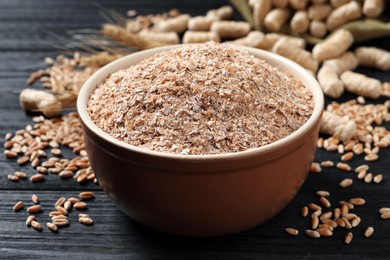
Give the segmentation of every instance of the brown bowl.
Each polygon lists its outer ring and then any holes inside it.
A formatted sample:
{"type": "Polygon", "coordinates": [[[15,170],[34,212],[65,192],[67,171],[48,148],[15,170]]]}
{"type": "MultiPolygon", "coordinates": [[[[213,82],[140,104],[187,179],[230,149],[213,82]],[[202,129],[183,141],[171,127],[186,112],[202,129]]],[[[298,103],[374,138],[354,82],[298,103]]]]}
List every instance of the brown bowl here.
{"type": "Polygon", "coordinates": [[[292,199],[303,184],[314,156],[323,106],[323,94],[317,82],[304,68],[289,60],[269,52],[252,48],[236,47],[264,60],[283,71],[291,73],[293,77],[302,81],[305,86],[313,92],[314,110],[308,121],[294,133],[280,140],[262,147],[241,152],[212,155],[180,155],[153,151],[133,146],[115,139],[97,127],[92,121],[87,111],[87,102],[90,95],[99,83],[103,82],[109,74],[137,63],[153,54],[181,46],[168,46],[135,53],[113,62],[96,72],[83,86],[78,97],[77,106],[84,132],[86,148],[90,162],[102,188],[121,210],[132,219],[153,229],[173,234],[189,236],[218,236],[242,231],[263,223],[281,211],[292,199]]]}

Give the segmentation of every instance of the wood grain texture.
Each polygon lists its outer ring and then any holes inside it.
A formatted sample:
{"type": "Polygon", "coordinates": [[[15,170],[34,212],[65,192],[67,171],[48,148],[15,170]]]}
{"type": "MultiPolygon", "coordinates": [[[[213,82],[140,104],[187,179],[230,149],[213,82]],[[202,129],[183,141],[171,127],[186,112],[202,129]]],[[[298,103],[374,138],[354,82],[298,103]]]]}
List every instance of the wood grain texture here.
{"type": "MultiPolygon", "coordinates": [[[[390,220],[386,221],[381,220],[377,211],[380,207],[390,207],[390,150],[386,149],[381,152],[380,162],[370,164],[372,172],[384,174],[384,181],[380,185],[366,184],[357,180],[354,173],[340,172],[333,168],[325,170],[318,174],[309,174],[307,180],[293,201],[278,215],[266,223],[253,229],[232,235],[214,238],[186,238],[167,235],[150,230],[135,223],[118,210],[96,184],[80,185],[73,180],[61,180],[56,176],[50,174],[45,182],[34,184],[27,180],[11,183],[7,179],[7,175],[22,169],[30,176],[34,171],[29,167],[20,167],[13,161],[0,156],[0,259],[40,258],[81,259],[275,259],[329,258],[358,259],[388,259],[390,255],[390,220]],[[343,238],[347,230],[337,229],[332,238],[311,239],[303,236],[303,230],[309,227],[309,221],[300,216],[300,208],[310,202],[319,202],[315,192],[320,189],[330,190],[331,194],[330,201],[335,204],[339,201],[359,196],[366,199],[366,204],[353,210],[362,217],[362,224],[353,231],[355,237],[349,246],[344,245],[343,238]],[[44,226],[49,219],[48,215],[57,199],[62,196],[72,197],[86,190],[93,190],[96,194],[96,198],[88,202],[88,209],[84,211],[94,219],[95,225],[85,226],[78,223],[78,212],[74,210],[70,212],[70,226],[60,229],[59,234],[54,234],[45,228],[41,233],[26,227],[24,222],[28,215],[25,209],[15,213],[11,210],[16,201],[23,200],[27,205],[32,205],[31,194],[39,195],[44,212],[37,214],[38,219],[44,226]],[[337,184],[345,177],[353,178],[355,183],[348,189],[340,189],[337,184]],[[289,236],[284,233],[285,227],[299,228],[300,234],[296,237],[289,236]],[[374,235],[368,239],[363,237],[364,228],[372,225],[375,229],[374,235]]],[[[97,29],[105,20],[98,14],[98,8],[89,1],[71,0],[49,1],[1,0],[0,5],[0,145],[3,147],[5,133],[14,131],[23,127],[31,122],[31,116],[24,113],[18,103],[19,92],[27,86],[26,80],[31,72],[35,70],[46,56],[55,57],[58,53],[59,42],[49,34],[65,35],[68,30],[87,28],[97,29]]],[[[204,14],[209,8],[216,8],[228,2],[219,0],[200,1],[100,0],[95,2],[102,6],[116,10],[123,14],[129,9],[137,9],[140,14],[157,13],[175,8],[193,15],[204,14]]],[[[390,73],[358,68],[361,72],[385,81],[390,81],[390,73]]],[[[339,161],[339,154],[317,151],[316,161],[330,160],[339,161]]],[[[390,37],[370,41],[363,44],[390,49],[390,37]]],[[[361,157],[352,159],[351,165],[356,166],[364,162],[361,157]]],[[[355,96],[346,94],[341,100],[347,100],[355,96]]],[[[71,152],[67,150],[65,156],[70,156],[71,152]]],[[[382,98],[376,102],[382,102],[386,99],[382,98]]],[[[1,155],[4,148],[0,148],[1,155]]]]}

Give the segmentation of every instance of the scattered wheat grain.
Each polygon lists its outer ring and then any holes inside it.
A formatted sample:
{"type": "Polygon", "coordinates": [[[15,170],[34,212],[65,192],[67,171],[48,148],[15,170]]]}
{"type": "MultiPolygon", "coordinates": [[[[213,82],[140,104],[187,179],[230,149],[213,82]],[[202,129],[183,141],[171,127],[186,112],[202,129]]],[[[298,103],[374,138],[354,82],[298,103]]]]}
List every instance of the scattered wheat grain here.
{"type": "Polygon", "coordinates": [[[306,206],[305,206],[303,207],[302,207],[301,211],[301,215],[304,217],[308,216],[309,210],[310,209],[306,206]]]}
{"type": "Polygon", "coordinates": [[[373,153],[369,154],[364,157],[364,160],[369,161],[377,161],[378,159],[379,158],[377,154],[373,153]]]}
{"type": "Polygon", "coordinates": [[[77,202],[74,204],[74,208],[78,210],[82,210],[87,208],[87,203],[83,202],[79,201],[81,202],[77,202]]]}
{"type": "Polygon", "coordinates": [[[320,235],[317,231],[313,230],[306,229],[305,232],[305,233],[308,237],[315,238],[319,238],[320,236],[320,235]]]}
{"type": "Polygon", "coordinates": [[[80,219],[79,217],[79,222],[82,224],[87,225],[91,225],[93,224],[93,220],[91,218],[87,217],[81,217],[80,219]]]}
{"type": "Polygon", "coordinates": [[[353,238],[353,234],[352,232],[348,232],[345,236],[344,239],[344,243],[348,245],[349,244],[351,243],[353,238]]]}
{"type": "Polygon", "coordinates": [[[333,234],[332,230],[325,228],[319,228],[315,230],[321,235],[319,236],[325,237],[329,237],[333,235],[333,234]]]}
{"type": "Polygon", "coordinates": [[[327,161],[322,161],[320,164],[321,167],[325,168],[329,168],[334,166],[334,162],[333,162],[329,160],[327,161]]]}
{"type": "Polygon", "coordinates": [[[27,208],[27,212],[32,213],[37,213],[41,211],[42,209],[41,205],[37,204],[39,205],[34,205],[27,208]]]}
{"type": "Polygon", "coordinates": [[[338,164],[336,165],[339,170],[346,171],[351,171],[351,166],[349,164],[345,163],[338,162],[340,163],[336,163],[338,164]]]}
{"type": "Polygon", "coordinates": [[[33,183],[41,182],[45,180],[45,179],[44,175],[37,173],[39,174],[35,174],[30,177],[30,181],[33,183]]]}
{"type": "Polygon", "coordinates": [[[348,201],[354,205],[358,206],[363,205],[365,204],[365,200],[362,198],[352,198],[348,201]]]}
{"type": "Polygon", "coordinates": [[[374,183],[378,183],[382,182],[383,178],[383,175],[382,174],[378,174],[376,175],[375,175],[373,179],[374,183]]]}
{"type": "Polygon", "coordinates": [[[24,208],[24,203],[23,201],[19,201],[13,206],[13,210],[16,212],[19,211],[24,208]]]}
{"type": "Polygon", "coordinates": [[[364,233],[364,236],[367,237],[367,238],[372,236],[374,232],[374,228],[370,226],[369,228],[368,226],[364,233]]]}
{"type": "Polygon", "coordinates": [[[386,207],[383,207],[379,209],[379,213],[384,214],[382,213],[390,212],[390,208],[386,207]]]}
{"type": "Polygon", "coordinates": [[[35,194],[34,193],[31,197],[32,200],[34,204],[39,204],[39,197],[35,194]]]}
{"type": "Polygon", "coordinates": [[[58,227],[53,223],[48,222],[46,223],[49,230],[55,233],[58,232],[58,227]]]}
{"type": "Polygon", "coordinates": [[[34,215],[31,215],[27,217],[26,222],[25,221],[26,226],[31,226],[32,221],[34,221],[36,219],[34,215]]]}
{"type": "Polygon", "coordinates": [[[331,205],[330,201],[325,197],[320,197],[320,200],[321,204],[327,208],[329,208],[331,205]]]}
{"type": "Polygon", "coordinates": [[[389,211],[382,213],[381,216],[382,219],[390,219],[390,211],[389,211]]]}
{"type": "Polygon", "coordinates": [[[35,230],[40,231],[42,230],[42,227],[40,223],[35,220],[34,219],[31,223],[31,225],[35,230]]]}
{"type": "Polygon", "coordinates": [[[361,218],[359,217],[355,217],[357,218],[353,218],[351,222],[351,226],[353,227],[357,227],[361,222],[361,218]]]}
{"type": "Polygon", "coordinates": [[[353,184],[353,180],[349,178],[346,178],[342,180],[339,184],[340,187],[345,188],[349,187],[353,184]]]}
{"type": "Polygon", "coordinates": [[[95,197],[95,194],[93,192],[89,191],[84,191],[86,192],[81,192],[79,195],[80,199],[85,200],[89,200],[95,197]]]}
{"type": "Polygon", "coordinates": [[[299,231],[297,229],[291,228],[285,228],[286,233],[287,233],[294,236],[298,235],[299,231]]]}
{"type": "Polygon", "coordinates": [[[341,160],[344,161],[348,161],[352,159],[353,157],[353,152],[347,152],[349,153],[345,153],[345,154],[341,156],[341,160]]]}
{"type": "Polygon", "coordinates": [[[19,178],[17,179],[26,179],[27,178],[27,174],[25,172],[17,171],[13,174],[17,177],[19,178]]]}
{"type": "Polygon", "coordinates": [[[373,174],[371,173],[367,173],[365,177],[364,178],[364,182],[367,183],[371,183],[373,180],[373,174]]]}

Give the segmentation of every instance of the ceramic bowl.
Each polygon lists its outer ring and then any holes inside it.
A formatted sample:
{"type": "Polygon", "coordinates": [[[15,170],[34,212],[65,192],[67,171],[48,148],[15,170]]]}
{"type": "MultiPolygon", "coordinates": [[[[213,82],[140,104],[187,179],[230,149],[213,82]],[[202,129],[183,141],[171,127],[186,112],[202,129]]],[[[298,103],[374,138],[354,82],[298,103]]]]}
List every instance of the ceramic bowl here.
{"type": "Polygon", "coordinates": [[[77,107],[80,119],[83,127],[86,149],[92,167],[102,188],[119,208],[133,220],[153,229],[172,234],[188,236],[218,236],[242,231],[256,226],[268,220],[277,214],[291,201],[305,180],[314,157],[323,107],[323,94],[317,82],[304,68],[289,60],[269,52],[252,48],[236,47],[264,60],[283,71],[288,72],[312,91],[314,100],[314,111],[306,123],[293,133],[286,137],[273,143],[258,148],[240,152],[215,155],[180,155],[153,151],[133,146],[115,139],[97,127],[92,121],[87,111],[87,102],[90,95],[98,84],[102,82],[112,73],[137,63],[153,54],[181,46],[168,46],[134,53],[113,62],[98,70],[83,86],[78,96],[77,107]]]}

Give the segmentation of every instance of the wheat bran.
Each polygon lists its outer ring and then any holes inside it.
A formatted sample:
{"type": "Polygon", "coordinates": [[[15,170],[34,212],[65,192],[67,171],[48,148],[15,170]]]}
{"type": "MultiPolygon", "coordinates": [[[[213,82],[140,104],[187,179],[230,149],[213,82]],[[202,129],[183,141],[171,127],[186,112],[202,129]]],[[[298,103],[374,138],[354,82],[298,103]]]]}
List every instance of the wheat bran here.
{"type": "Polygon", "coordinates": [[[312,93],[299,82],[259,59],[246,53],[223,44],[209,42],[205,44],[187,46],[154,55],[131,67],[114,73],[102,84],[95,89],[88,102],[88,111],[94,123],[100,128],[115,138],[132,145],[152,150],[180,154],[215,154],[241,151],[266,145],[287,136],[299,128],[310,116],[313,110],[312,93]]]}

